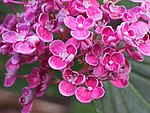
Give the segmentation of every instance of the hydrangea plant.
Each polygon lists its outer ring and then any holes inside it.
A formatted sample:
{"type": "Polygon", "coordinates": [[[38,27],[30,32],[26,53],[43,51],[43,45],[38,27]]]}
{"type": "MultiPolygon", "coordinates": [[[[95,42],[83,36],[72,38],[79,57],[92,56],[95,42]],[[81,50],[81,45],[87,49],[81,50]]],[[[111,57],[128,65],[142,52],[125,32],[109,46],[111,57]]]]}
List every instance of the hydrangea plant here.
{"type": "Polygon", "coordinates": [[[0,26],[0,53],[3,55],[11,55],[10,59],[6,63],[6,71],[4,82],[4,87],[10,87],[15,83],[16,79],[23,78],[29,84],[22,89],[22,95],[19,100],[23,106],[22,113],[28,113],[31,111],[33,104],[33,99],[36,97],[41,97],[45,92],[48,86],[49,85],[54,84],[58,85],[59,92],[64,96],[71,96],[75,95],[76,99],[82,103],[89,103],[94,100],[102,98],[105,94],[105,88],[102,84],[106,81],[109,81],[110,83],[118,88],[126,88],[129,83],[129,75],[131,71],[131,65],[128,59],[133,59],[138,62],[142,62],[144,60],[144,56],[150,56],[150,41],[149,37],[150,21],[150,0],[131,0],[129,1],[139,3],[139,5],[128,9],[123,5],[117,5],[121,0],[103,0],[103,4],[101,4],[96,0],[24,0],[20,1],[10,0],[1,1],[7,5],[11,4],[12,8],[15,12],[15,14],[7,14],[4,19],[2,24],[0,26]],[[21,66],[28,64],[31,64],[39,62],[39,67],[33,67],[32,72],[26,75],[18,75],[18,71],[21,66]],[[23,5],[24,11],[20,13],[13,6],[13,4],[23,5]],[[82,66],[75,71],[75,62],[82,66]],[[58,71],[61,72],[61,79],[54,74],[58,71]],[[118,22],[117,25],[112,25],[114,22],[118,22]]]}

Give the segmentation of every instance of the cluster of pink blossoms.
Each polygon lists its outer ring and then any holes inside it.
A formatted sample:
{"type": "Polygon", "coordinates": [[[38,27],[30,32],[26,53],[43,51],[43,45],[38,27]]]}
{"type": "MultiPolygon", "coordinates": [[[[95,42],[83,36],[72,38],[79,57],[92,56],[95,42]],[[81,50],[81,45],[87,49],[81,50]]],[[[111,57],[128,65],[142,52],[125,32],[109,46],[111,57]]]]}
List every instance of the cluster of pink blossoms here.
{"type": "Polygon", "coordinates": [[[96,0],[24,0],[20,1],[10,0],[3,0],[4,4],[11,6],[17,14],[9,14],[4,18],[3,22],[0,26],[0,53],[3,55],[11,55],[10,59],[6,63],[6,71],[4,82],[4,87],[9,87],[13,85],[17,78],[24,78],[29,84],[22,89],[22,95],[19,100],[23,106],[22,113],[27,113],[31,110],[33,103],[33,98],[42,96],[45,92],[49,84],[58,84],[58,88],[60,93],[65,96],[70,96],[74,95],[81,103],[89,103],[94,99],[98,99],[104,96],[105,91],[103,87],[103,81],[109,81],[113,85],[119,88],[123,88],[128,85],[129,75],[131,70],[131,66],[128,59],[131,58],[142,63],[144,56],[150,56],[150,41],[149,37],[150,21],[150,0],[129,0],[132,2],[138,2],[139,5],[129,9],[122,5],[116,5],[121,0],[116,0],[112,1],[108,0],[105,4],[101,4],[96,0]],[[32,64],[39,61],[39,67],[33,67],[32,72],[26,75],[18,75],[17,73],[20,67],[27,64],[32,64]],[[24,12],[20,13],[13,7],[13,4],[19,4],[24,6],[24,12]],[[63,74],[60,80],[55,72],[59,71],[63,74]],[[76,70],[73,69],[78,66],[83,68],[76,70]],[[117,25],[113,25],[113,23],[117,23],[117,25]]]}

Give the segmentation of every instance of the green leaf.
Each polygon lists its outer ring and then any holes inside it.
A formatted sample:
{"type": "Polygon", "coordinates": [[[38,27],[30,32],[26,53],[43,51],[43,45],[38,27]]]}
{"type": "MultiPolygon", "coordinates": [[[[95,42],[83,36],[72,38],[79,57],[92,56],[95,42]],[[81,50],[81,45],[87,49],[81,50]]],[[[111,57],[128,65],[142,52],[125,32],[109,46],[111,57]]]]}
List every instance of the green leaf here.
{"type": "Polygon", "coordinates": [[[105,96],[101,99],[94,101],[95,105],[96,105],[97,111],[99,113],[150,113],[150,58],[148,58],[146,57],[144,61],[145,62],[140,63],[132,60],[130,61],[132,66],[132,71],[130,75],[129,85],[127,88],[121,89],[115,87],[110,83],[104,83],[104,87],[106,91],[105,96]]]}

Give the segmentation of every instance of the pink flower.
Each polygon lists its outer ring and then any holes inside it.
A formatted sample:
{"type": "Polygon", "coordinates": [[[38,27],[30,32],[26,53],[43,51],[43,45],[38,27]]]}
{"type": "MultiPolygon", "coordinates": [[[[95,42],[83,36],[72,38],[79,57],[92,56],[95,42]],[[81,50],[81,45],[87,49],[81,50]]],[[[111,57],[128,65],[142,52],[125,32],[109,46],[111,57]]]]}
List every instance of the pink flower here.
{"type": "Polygon", "coordinates": [[[125,59],[123,54],[119,52],[113,52],[112,54],[106,53],[104,55],[102,60],[102,64],[104,65],[107,70],[112,71],[118,71],[121,66],[125,63],[125,59]]]}
{"type": "Polygon", "coordinates": [[[83,84],[85,81],[85,76],[84,75],[77,72],[73,71],[72,70],[67,68],[67,70],[66,68],[63,72],[63,78],[64,80],[59,83],[59,91],[62,95],[67,96],[71,96],[75,93],[77,86],[83,84]]]}
{"type": "Polygon", "coordinates": [[[113,76],[110,80],[111,83],[115,86],[119,88],[124,88],[128,86],[129,82],[129,74],[131,71],[131,64],[126,60],[125,59],[125,64],[123,68],[122,66],[118,72],[114,72],[110,74],[112,75],[109,76],[113,76]]]}
{"type": "Polygon", "coordinates": [[[102,19],[102,17],[103,13],[99,7],[100,7],[99,2],[98,4],[97,0],[76,0],[75,8],[78,12],[82,13],[86,12],[86,15],[90,18],[92,18],[97,21],[102,19]]]}
{"type": "Polygon", "coordinates": [[[64,42],[63,42],[60,40],[56,40],[52,42],[51,42],[49,46],[51,53],[52,51],[53,56],[50,57],[48,61],[49,64],[51,68],[58,70],[64,69],[67,65],[67,64],[73,60],[75,55],[76,55],[77,51],[76,47],[73,45],[65,45],[64,42]]]}
{"type": "Polygon", "coordinates": [[[80,15],[75,18],[71,16],[66,17],[64,20],[65,25],[71,29],[71,35],[78,40],[83,40],[87,39],[90,35],[90,33],[89,29],[90,29],[94,26],[95,22],[92,18],[86,18],[86,19],[81,15],[80,15]]]}
{"type": "Polygon", "coordinates": [[[107,26],[103,28],[101,32],[102,36],[102,42],[106,45],[115,46],[118,42],[119,44],[120,39],[117,34],[117,32],[115,32],[111,26],[107,26]]]}
{"type": "Polygon", "coordinates": [[[54,26],[49,19],[48,14],[44,13],[41,13],[39,16],[39,21],[40,25],[38,27],[37,25],[36,32],[41,40],[45,42],[50,42],[54,39],[53,38],[52,32],[51,32],[54,26]]]}
{"type": "Polygon", "coordinates": [[[105,90],[104,92],[103,86],[101,81],[97,81],[99,80],[94,77],[95,76],[90,75],[86,78],[86,82],[85,80],[86,87],[82,86],[78,87],[76,91],[75,90],[75,95],[78,100],[83,103],[88,103],[92,101],[94,99],[98,99],[104,96],[105,90]]]}
{"type": "Polygon", "coordinates": [[[123,6],[116,6],[115,3],[114,3],[111,1],[107,2],[106,4],[102,5],[102,9],[105,13],[109,14],[110,18],[114,20],[119,19],[120,19],[124,16],[123,15],[126,11],[126,7],[122,5],[123,6]]]}

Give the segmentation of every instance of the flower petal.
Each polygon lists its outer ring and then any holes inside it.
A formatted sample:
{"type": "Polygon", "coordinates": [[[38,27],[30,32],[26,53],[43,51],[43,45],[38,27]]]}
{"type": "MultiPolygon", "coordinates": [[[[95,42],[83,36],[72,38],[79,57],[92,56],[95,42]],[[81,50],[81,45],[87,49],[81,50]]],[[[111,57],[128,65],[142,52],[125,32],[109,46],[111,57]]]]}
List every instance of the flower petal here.
{"type": "Polygon", "coordinates": [[[64,96],[71,96],[75,93],[76,87],[75,85],[71,83],[64,80],[62,81],[61,81],[58,87],[59,88],[59,92],[64,96]]]}
{"type": "Polygon", "coordinates": [[[78,100],[83,103],[90,103],[92,99],[90,92],[84,87],[80,87],[75,91],[75,95],[78,100]]]}
{"type": "Polygon", "coordinates": [[[125,63],[125,59],[123,54],[118,52],[114,52],[111,56],[111,59],[112,61],[121,65],[125,63]]]}
{"type": "Polygon", "coordinates": [[[55,40],[51,42],[49,46],[50,51],[56,56],[58,56],[63,53],[61,52],[65,50],[65,46],[64,42],[63,42],[60,40],[55,40]]]}
{"type": "Polygon", "coordinates": [[[76,21],[78,24],[84,24],[82,23],[86,20],[85,19],[82,15],[78,15],[80,16],[77,16],[76,21]]]}
{"type": "Polygon", "coordinates": [[[71,30],[71,34],[75,39],[79,40],[83,40],[87,39],[90,35],[90,31],[86,30],[74,30],[76,31],[71,30]]]}
{"type": "Polygon", "coordinates": [[[97,80],[94,76],[90,75],[86,78],[86,83],[85,81],[86,86],[94,88],[98,86],[99,83],[98,78],[97,80]]]}
{"type": "Polygon", "coordinates": [[[97,65],[99,66],[94,67],[93,72],[94,75],[99,78],[103,78],[107,76],[108,76],[108,72],[102,64],[97,65]]]}
{"type": "Polygon", "coordinates": [[[95,22],[93,18],[87,18],[84,22],[84,29],[89,29],[93,27],[95,23],[95,22]]]}
{"type": "Polygon", "coordinates": [[[103,88],[101,87],[98,87],[94,88],[91,92],[91,96],[96,99],[98,99],[104,96],[105,92],[103,88]]]}
{"type": "Polygon", "coordinates": [[[38,20],[41,25],[44,26],[47,24],[45,23],[49,21],[49,18],[47,14],[43,13],[42,12],[39,16],[38,20]]]}
{"type": "Polygon", "coordinates": [[[103,49],[101,45],[99,44],[94,44],[92,47],[92,52],[95,56],[100,57],[102,55],[103,49]]]}
{"type": "Polygon", "coordinates": [[[97,21],[97,20],[101,20],[102,18],[103,12],[97,7],[92,7],[94,6],[90,7],[86,10],[86,12],[87,16],[92,18],[97,21]]]}
{"type": "Polygon", "coordinates": [[[11,43],[15,43],[17,39],[18,35],[17,37],[18,34],[16,32],[12,31],[8,31],[8,32],[2,34],[2,37],[5,42],[11,43]]]}
{"type": "Polygon", "coordinates": [[[40,39],[45,42],[51,42],[53,40],[53,36],[52,33],[42,26],[38,26],[36,30],[37,33],[40,39]]]}
{"type": "Polygon", "coordinates": [[[143,44],[142,44],[137,47],[138,51],[140,51],[143,55],[150,56],[150,44],[145,43],[143,44]]]}
{"type": "Polygon", "coordinates": [[[94,66],[98,65],[99,60],[96,56],[91,53],[87,53],[85,56],[85,61],[90,65],[94,66]]]}
{"type": "Polygon", "coordinates": [[[128,86],[129,76],[128,74],[119,74],[117,75],[121,77],[117,80],[110,80],[111,83],[115,86],[119,88],[124,88],[128,86]]]}
{"type": "Polygon", "coordinates": [[[67,65],[68,64],[64,61],[62,61],[62,58],[55,56],[51,56],[48,61],[49,64],[51,68],[56,69],[54,70],[59,70],[64,69],[67,65]]]}
{"type": "Polygon", "coordinates": [[[77,25],[76,20],[74,17],[70,16],[69,16],[65,18],[64,21],[65,25],[70,28],[70,29],[75,30],[77,29],[77,25]]]}
{"type": "Polygon", "coordinates": [[[66,45],[66,50],[69,55],[71,54],[76,55],[77,53],[77,48],[73,45],[68,45],[67,47],[66,45]]]}

